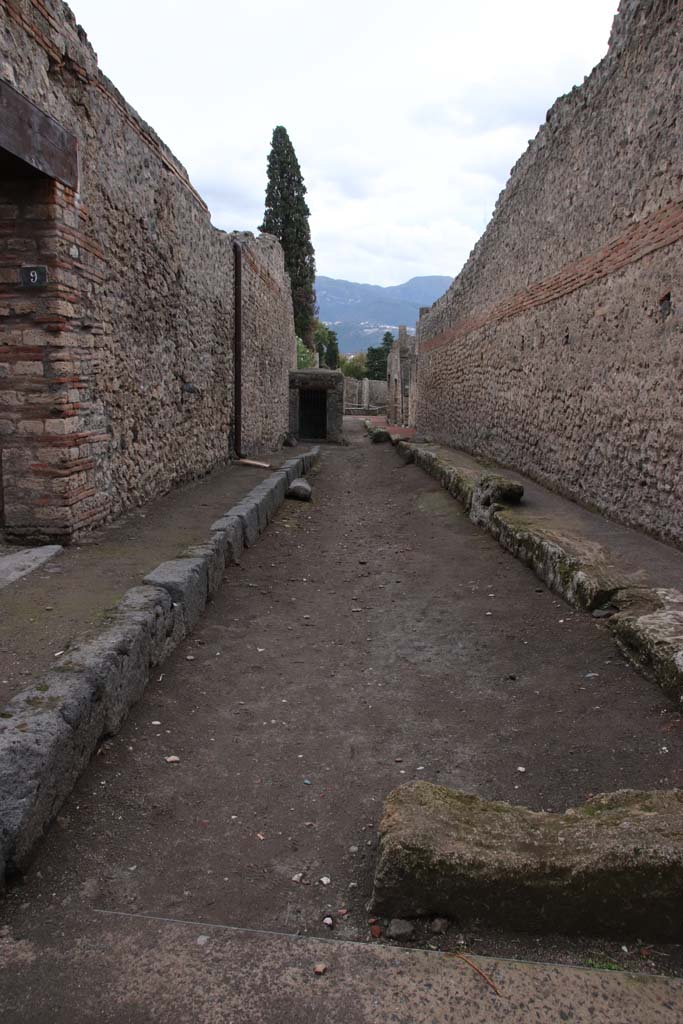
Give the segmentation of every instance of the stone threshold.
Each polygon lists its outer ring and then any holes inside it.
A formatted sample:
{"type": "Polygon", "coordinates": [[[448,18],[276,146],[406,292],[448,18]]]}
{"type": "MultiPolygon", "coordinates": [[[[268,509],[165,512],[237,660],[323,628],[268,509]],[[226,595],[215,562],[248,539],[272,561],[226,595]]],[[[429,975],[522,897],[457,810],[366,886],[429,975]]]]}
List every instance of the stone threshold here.
{"type": "Polygon", "coordinates": [[[178,558],[163,562],[144,578],[143,585],[130,588],[114,608],[103,631],[73,647],[58,667],[46,673],[38,684],[16,695],[0,712],[0,892],[6,879],[26,866],[35,847],[104,737],[117,733],[131,706],[140,699],[151,673],[194,628],[206,604],[222,584],[226,567],[238,562],[244,547],[255,545],[281,505],[291,482],[311,469],[319,459],[320,448],[316,447],[289,460],[213,523],[205,542],[188,548],[178,558]]]}

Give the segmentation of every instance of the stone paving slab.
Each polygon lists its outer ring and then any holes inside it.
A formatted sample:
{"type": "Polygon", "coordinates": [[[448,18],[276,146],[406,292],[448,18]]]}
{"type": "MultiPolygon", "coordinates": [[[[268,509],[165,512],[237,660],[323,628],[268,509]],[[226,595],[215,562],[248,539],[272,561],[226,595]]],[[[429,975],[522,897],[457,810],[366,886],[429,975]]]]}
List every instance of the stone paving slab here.
{"type": "Polygon", "coordinates": [[[42,566],[64,550],[61,545],[47,545],[12,551],[7,547],[0,555],[0,589],[3,589],[42,566]]]}
{"type": "Polygon", "coordinates": [[[0,931],[0,952],[7,968],[0,1001],[3,1024],[91,1024],[258,1024],[295,1024],[323,1021],[327,1024],[516,1024],[671,1024],[683,1018],[683,981],[659,977],[474,957],[467,961],[453,955],[375,944],[309,938],[132,915],[81,911],[52,931],[14,935],[7,928],[0,931]],[[325,973],[315,974],[315,965],[324,965],[325,973]]]}

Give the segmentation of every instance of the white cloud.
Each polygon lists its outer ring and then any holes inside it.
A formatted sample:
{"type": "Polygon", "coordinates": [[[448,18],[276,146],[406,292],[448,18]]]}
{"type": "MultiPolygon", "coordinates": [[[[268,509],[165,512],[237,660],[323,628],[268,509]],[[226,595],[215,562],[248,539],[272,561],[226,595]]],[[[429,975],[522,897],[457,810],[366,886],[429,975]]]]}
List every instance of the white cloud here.
{"type": "Polygon", "coordinates": [[[575,0],[572,5],[549,4],[546,0],[478,0],[423,0],[419,6],[405,0],[286,0],[208,0],[194,9],[177,0],[116,0],[73,0],[71,5],[99,54],[102,69],[183,162],[211,208],[214,222],[222,228],[255,230],[262,216],[266,161],[273,126],[284,123],[292,139],[308,186],[312,233],[320,274],[380,284],[395,284],[417,274],[456,274],[483,229],[510,171],[556,97],[580,82],[604,53],[617,0],[575,0]]]}

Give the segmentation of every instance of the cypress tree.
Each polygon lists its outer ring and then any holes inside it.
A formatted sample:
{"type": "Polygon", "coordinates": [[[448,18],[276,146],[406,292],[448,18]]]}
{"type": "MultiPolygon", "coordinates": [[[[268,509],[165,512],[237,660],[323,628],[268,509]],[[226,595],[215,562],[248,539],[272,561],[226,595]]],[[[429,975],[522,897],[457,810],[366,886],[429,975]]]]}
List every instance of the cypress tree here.
{"type": "Polygon", "coordinates": [[[316,312],[315,279],[315,255],[311,240],[309,222],[310,212],[305,200],[306,189],[295,152],[285,127],[277,126],[273,132],[271,149],[267,166],[268,183],[267,187],[264,220],[259,230],[275,235],[279,239],[284,251],[285,267],[291,279],[295,327],[297,335],[302,338],[309,348],[313,347],[312,336],[316,312]]]}

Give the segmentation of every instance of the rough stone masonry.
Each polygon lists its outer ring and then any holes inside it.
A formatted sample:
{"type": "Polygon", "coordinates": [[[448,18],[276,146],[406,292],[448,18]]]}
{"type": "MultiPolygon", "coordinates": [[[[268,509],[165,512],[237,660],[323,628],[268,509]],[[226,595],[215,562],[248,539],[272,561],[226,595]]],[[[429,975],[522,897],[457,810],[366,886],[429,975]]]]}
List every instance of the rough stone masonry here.
{"type": "Polygon", "coordinates": [[[59,0],[0,0],[0,444],[2,448],[1,491],[5,530],[15,538],[71,540],[85,530],[227,460],[236,448],[243,454],[278,446],[288,428],[288,371],[294,365],[295,345],[290,288],[279,243],[269,236],[229,235],[210,226],[209,212],[176,159],[97,68],[97,57],[67,6],[59,0]]]}
{"type": "Polygon", "coordinates": [[[419,320],[418,430],[424,435],[515,468],[588,506],[675,543],[683,544],[683,340],[681,326],[683,287],[683,139],[680,122],[683,105],[682,46],[683,12],[680,0],[622,0],[612,31],[608,54],[581,86],[555,102],[539,132],[513,170],[489,226],[449,291],[419,320]]]}

